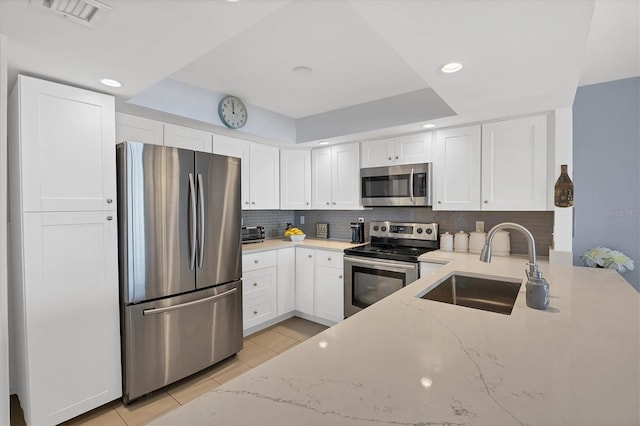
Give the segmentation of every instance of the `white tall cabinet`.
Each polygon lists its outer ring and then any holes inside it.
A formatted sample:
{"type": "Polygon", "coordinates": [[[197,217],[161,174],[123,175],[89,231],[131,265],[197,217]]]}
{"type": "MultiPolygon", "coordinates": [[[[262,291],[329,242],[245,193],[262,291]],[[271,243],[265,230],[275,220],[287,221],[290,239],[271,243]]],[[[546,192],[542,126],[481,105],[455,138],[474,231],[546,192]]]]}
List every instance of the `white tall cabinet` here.
{"type": "Polygon", "coordinates": [[[17,391],[28,424],[57,424],[120,397],[121,391],[117,250],[114,99],[110,96],[19,75],[18,81],[10,96],[9,116],[10,242],[11,321],[13,386],[17,391]]]}

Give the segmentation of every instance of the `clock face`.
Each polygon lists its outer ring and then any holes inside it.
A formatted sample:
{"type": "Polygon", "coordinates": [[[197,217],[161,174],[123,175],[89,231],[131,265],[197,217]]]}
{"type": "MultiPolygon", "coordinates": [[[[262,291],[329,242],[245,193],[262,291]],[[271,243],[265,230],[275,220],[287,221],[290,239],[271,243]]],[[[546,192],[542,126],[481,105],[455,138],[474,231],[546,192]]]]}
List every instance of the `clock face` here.
{"type": "Polygon", "coordinates": [[[239,98],[232,96],[227,96],[221,100],[218,107],[219,116],[222,122],[229,128],[238,129],[244,126],[247,120],[247,109],[239,98]]]}

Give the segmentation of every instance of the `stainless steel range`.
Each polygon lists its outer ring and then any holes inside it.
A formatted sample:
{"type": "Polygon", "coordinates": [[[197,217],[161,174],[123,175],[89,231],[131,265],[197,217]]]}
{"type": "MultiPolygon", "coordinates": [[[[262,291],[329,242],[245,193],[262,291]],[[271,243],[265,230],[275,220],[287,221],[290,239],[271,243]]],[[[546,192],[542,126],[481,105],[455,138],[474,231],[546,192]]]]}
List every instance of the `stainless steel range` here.
{"type": "Polygon", "coordinates": [[[345,276],[344,287],[344,311],[346,318],[378,301],[419,278],[419,264],[418,259],[422,254],[439,248],[438,223],[401,223],[384,221],[370,223],[371,243],[344,250],[344,265],[345,276]]]}

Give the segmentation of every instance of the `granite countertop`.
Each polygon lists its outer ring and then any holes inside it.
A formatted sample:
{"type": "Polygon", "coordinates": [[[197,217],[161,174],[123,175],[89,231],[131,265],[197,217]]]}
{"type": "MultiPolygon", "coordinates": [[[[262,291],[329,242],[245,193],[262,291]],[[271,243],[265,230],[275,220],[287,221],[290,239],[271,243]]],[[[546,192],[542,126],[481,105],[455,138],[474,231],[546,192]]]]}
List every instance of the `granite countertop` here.
{"type": "Polygon", "coordinates": [[[344,240],[326,239],[316,238],[307,236],[302,242],[293,242],[288,238],[268,239],[259,243],[255,243],[243,244],[242,249],[243,254],[293,247],[300,247],[339,251],[359,245],[344,240]]]}
{"type": "Polygon", "coordinates": [[[545,312],[526,307],[524,284],[519,292],[512,315],[503,315],[416,298],[453,270],[523,279],[526,259],[516,257],[494,257],[491,263],[481,263],[476,255],[434,252],[422,259],[448,262],[443,267],[335,326],[155,421],[156,425],[201,424],[262,425],[267,424],[305,424],[482,425],[581,425],[640,424],[640,296],[622,277],[612,270],[552,265],[540,261],[541,270],[550,284],[551,305],[545,312]]]}

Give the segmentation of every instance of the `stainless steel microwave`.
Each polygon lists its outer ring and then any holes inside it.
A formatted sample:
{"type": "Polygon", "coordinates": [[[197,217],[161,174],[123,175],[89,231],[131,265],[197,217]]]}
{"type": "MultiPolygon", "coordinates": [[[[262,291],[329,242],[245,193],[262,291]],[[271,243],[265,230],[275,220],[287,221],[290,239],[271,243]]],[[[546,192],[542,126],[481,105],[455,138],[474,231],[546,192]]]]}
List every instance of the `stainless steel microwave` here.
{"type": "Polygon", "coordinates": [[[432,206],[432,163],[421,163],[404,165],[369,168],[363,168],[360,173],[361,179],[361,198],[363,206],[367,207],[376,206],[432,206]]]}

